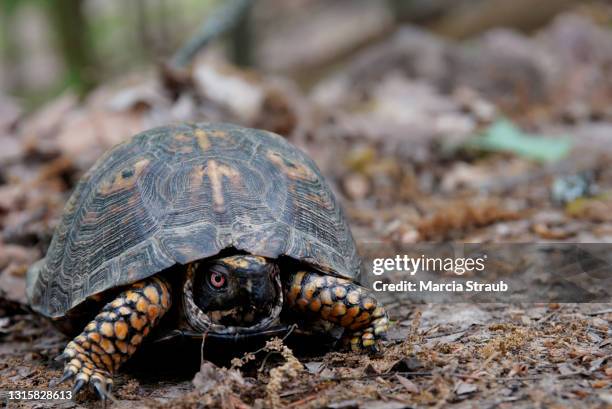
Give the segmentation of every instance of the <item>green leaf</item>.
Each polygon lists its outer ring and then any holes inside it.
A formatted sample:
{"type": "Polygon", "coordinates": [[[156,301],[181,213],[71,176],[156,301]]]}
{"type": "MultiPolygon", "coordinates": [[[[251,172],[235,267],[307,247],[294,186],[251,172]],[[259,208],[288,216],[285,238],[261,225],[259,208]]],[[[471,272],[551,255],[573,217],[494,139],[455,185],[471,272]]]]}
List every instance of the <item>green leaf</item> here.
{"type": "Polygon", "coordinates": [[[547,136],[525,133],[511,122],[505,119],[500,119],[490,126],[483,134],[468,141],[467,147],[479,150],[491,152],[509,152],[525,158],[531,159],[544,162],[552,162],[560,160],[568,155],[572,146],[572,141],[568,136],[556,137],[554,138],[547,136]]]}

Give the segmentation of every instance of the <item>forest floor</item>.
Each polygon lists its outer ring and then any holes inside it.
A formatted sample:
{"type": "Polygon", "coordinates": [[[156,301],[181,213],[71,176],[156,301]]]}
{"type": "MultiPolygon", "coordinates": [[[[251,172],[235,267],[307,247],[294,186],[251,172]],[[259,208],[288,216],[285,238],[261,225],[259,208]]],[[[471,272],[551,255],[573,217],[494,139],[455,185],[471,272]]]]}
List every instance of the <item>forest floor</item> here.
{"type": "MultiPolygon", "coordinates": [[[[464,43],[452,43],[407,26],[353,57],[340,72],[320,80],[306,96],[290,80],[238,70],[207,55],[197,61],[191,73],[153,72],[125,78],[97,89],[83,102],[68,93],[26,118],[9,100],[0,102],[0,391],[49,388],[49,381],[60,376],[61,365],[53,360],[68,340],[26,307],[24,293],[26,269],[45,252],[65,201],[78,179],[105,149],[137,132],[164,123],[182,121],[229,121],[276,131],[311,154],[339,196],[360,249],[375,241],[403,250],[416,243],[449,241],[523,243],[557,241],[580,243],[612,242],[612,71],[612,32],[576,15],[564,15],[532,37],[501,29],[464,43]]],[[[609,303],[431,304],[389,300],[388,307],[393,326],[379,356],[307,349],[274,341],[234,365],[218,366],[200,358],[199,350],[173,346],[173,351],[145,351],[116,376],[112,408],[263,407],[328,408],[495,407],[603,408],[612,406],[612,299],[609,303]]],[[[16,402],[0,397],[9,407],[103,407],[89,392],[74,402],[16,402]]]]}

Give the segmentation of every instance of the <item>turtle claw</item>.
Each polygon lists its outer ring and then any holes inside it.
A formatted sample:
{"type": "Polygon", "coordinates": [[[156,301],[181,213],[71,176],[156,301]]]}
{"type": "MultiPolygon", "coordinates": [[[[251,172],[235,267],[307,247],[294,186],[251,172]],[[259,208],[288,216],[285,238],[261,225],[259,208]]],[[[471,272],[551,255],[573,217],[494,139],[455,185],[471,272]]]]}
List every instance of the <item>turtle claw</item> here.
{"type": "Polygon", "coordinates": [[[50,381],[49,386],[53,388],[65,382],[76,374],[66,369],[60,378],[55,378],[50,381]]]}
{"type": "Polygon", "coordinates": [[[111,386],[110,382],[109,384],[108,382],[106,389],[105,386],[101,381],[94,381],[93,383],[93,387],[95,392],[100,399],[101,401],[106,402],[107,398],[110,398],[111,386]]]}
{"type": "Polygon", "coordinates": [[[54,358],[54,360],[59,362],[60,361],[64,361],[70,358],[70,356],[66,353],[64,352],[54,358]]]}
{"type": "Polygon", "coordinates": [[[78,379],[73,386],[72,391],[73,397],[74,395],[75,397],[85,384],[87,382],[83,379],[78,379]]]}
{"type": "Polygon", "coordinates": [[[70,370],[66,370],[63,374],[61,378],[54,384],[58,385],[61,384],[65,382],[69,379],[75,376],[75,374],[74,372],[70,370]]]}
{"type": "Polygon", "coordinates": [[[100,370],[94,370],[91,376],[81,371],[77,373],[70,370],[66,370],[63,376],[56,384],[62,383],[72,378],[76,379],[72,388],[72,394],[74,398],[79,394],[88,383],[90,387],[103,402],[111,398],[112,401],[111,390],[113,382],[109,375],[105,372],[100,370]]]}

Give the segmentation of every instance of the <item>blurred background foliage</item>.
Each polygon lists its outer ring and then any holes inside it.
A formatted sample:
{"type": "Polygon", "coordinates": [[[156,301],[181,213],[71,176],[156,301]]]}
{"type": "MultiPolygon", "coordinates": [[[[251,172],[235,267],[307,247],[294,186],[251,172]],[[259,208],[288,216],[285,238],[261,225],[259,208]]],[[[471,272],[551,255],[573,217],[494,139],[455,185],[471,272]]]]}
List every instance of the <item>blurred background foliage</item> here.
{"type": "MultiPolygon", "coordinates": [[[[106,0],[1,0],[0,16],[0,91],[17,98],[26,110],[33,109],[69,88],[82,96],[94,86],[116,76],[144,67],[151,67],[170,58],[215,8],[227,3],[219,0],[134,0],[130,1],[106,0]]],[[[407,22],[421,25],[435,32],[453,38],[470,37],[493,27],[509,26],[529,32],[546,24],[556,15],[570,8],[589,14],[604,23],[610,22],[610,8],[605,1],[541,0],[536,3],[528,0],[308,0],[259,0],[229,37],[229,56],[239,65],[254,65],[263,72],[279,72],[291,76],[304,86],[314,83],[321,74],[339,66],[350,54],[392,32],[394,27],[407,22]]]]}
{"type": "Polygon", "coordinates": [[[213,0],[135,0],[131,1],[83,0],[63,0],[55,1],[33,0],[2,0],[0,47],[2,62],[0,66],[0,88],[7,90],[10,94],[20,97],[29,109],[37,106],[69,87],[83,94],[95,85],[115,76],[155,62],[173,52],[189,33],[194,30],[215,4],[220,2],[213,0]]]}

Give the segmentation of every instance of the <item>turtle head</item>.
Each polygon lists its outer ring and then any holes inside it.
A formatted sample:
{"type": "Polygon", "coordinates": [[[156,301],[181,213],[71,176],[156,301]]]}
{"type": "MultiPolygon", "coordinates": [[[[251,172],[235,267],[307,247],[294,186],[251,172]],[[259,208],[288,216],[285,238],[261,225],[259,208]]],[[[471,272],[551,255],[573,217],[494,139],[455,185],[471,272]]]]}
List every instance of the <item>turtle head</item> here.
{"type": "Polygon", "coordinates": [[[195,306],[207,316],[211,323],[218,328],[239,327],[251,327],[269,320],[278,305],[282,303],[282,298],[277,264],[273,261],[260,256],[246,255],[235,255],[192,264],[192,296],[195,306]]]}

